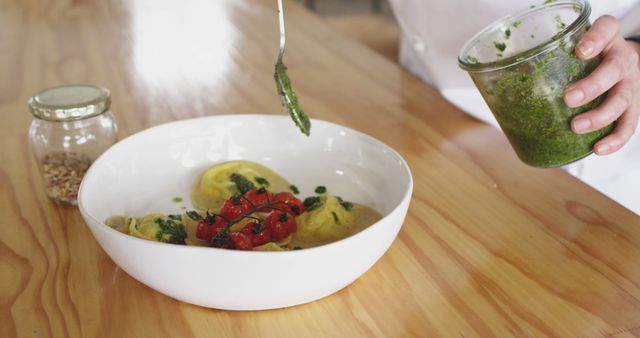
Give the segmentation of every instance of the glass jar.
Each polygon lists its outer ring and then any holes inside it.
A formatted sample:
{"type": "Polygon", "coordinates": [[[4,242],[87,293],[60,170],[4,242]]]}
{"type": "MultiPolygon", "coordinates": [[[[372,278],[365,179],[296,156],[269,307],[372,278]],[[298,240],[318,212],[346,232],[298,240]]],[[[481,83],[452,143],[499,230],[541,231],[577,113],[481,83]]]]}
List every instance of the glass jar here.
{"type": "Polygon", "coordinates": [[[590,27],[589,17],[591,10],[589,4],[583,0],[549,2],[503,18],[486,27],[464,45],[458,59],[459,66],[467,71],[487,103],[520,159],[530,165],[540,167],[553,167],[567,164],[591,154],[594,144],[613,130],[613,124],[599,130],[585,134],[575,134],[570,127],[570,121],[574,116],[597,107],[606,97],[606,93],[591,102],[576,108],[570,108],[564,103],[563,94],[568,85],[589,75],[602,60],[596,57],[586,61],[579,59],[575,54],[575,45],[590,27]]]}
{"type": "Polygon", "coordinates": [[[110,111],[110,92],[105,88],[89,85],[64,85],[43,90],[30,98],[28,104],[34,118],[29,129],[30,142],[42,176],[47,196],[58,203],[76,205],[79,186],[84,175],[94,160],[103,152],[117,141],[117,127],[113,115],[110,111]]]}

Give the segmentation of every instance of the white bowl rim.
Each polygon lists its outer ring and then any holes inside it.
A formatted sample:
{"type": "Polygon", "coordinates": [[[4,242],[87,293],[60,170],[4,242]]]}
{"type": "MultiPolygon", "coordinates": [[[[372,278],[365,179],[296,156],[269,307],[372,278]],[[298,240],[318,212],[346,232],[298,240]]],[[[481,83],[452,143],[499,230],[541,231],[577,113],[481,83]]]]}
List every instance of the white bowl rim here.
{"type": "MultiPolygon", "coordinates": [[[[81,183],[78,194],[78,207],[82,214],[97,224],[103,225],[99,230],[113,233],[127,241],[139,241],[138,244],[153,246],[169,246],[177,250],[190,250],[194,251],[201,250],[209,252],[223,252],[230,255],[291,255],[310,254],[332,249],[332,247],[348,245],[358,237],[371,231],[375,227],[379,226],[392,214],[398,211],[405,201],[411,198],[413,187],[413,179],[411,171],[405,159],[395,150],[383,142],[367,134],[346,126],[324,120],[311,118],[311,123],[326,124],[335,127],[340,127],[353,134],[380,144],[399,159],[407,175],[408,179],[404,195],[394,207],[379,220],[357,233],[339,240],[318,246],[299,250],[271,251],[236,250],[190,245],[181,245],[152,241],[125,234],[107,225],[94,217],[83,207],[83,192],[85,188],[85,179],[81,183]]],[[[262,114],[222,114],[178,120],[164,123],[144,129],[128,136],[119,141],[99,156],[85,174],[85,177],[90,175],[95,164],[102,160],[116,146],[125,144],[133,139],[159,128],[165,128],[169,125],[180,124],[202,119],[235,118],[291,119],[287,116],[262,114]]]]}

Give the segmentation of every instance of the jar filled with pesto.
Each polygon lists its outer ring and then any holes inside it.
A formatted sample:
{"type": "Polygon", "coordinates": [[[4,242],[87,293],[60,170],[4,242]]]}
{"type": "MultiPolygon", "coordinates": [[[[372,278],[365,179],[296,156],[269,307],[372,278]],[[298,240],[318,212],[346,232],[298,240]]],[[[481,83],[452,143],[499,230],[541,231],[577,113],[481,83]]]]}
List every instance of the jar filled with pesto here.
{"type": "Polygon", "coordinates": [[[606,93],[581,107],[570,108],[563,102],[563,94],[567,86],[589,75],[600,63],[599,57],[584,61],[575,56],[575,46],[589,28],[590,5],[584,0],[548,2],[539,6],[533,6],[526,10],[500,19],[478,33],[464,45],[458,59],[459,66],[468,72],[487,103],[520,159],[527,164],[538,167],[556,167],[576,161],[592,153],[594,144],[613,130],[613,124],[599,130],[585,134],[575,134],[570,127],[570,122],[573,117],[596,107],[605,99],[606,93]]]}

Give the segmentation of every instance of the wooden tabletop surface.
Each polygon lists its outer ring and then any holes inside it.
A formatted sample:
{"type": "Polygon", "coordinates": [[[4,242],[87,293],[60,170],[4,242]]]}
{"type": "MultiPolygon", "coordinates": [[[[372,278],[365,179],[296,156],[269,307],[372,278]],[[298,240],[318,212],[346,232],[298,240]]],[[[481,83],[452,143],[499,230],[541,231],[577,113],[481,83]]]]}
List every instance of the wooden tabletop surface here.
{"type": "Polygon", "coordinates": [[[47,199],[26,135],[32,118],[25,103],[32,94],[46,87],[67,83],[92,83],[111,89],[120,138],[164,122],[206,115],[246,113],[283,114],[272,77],[278,42],[276,0],[203,0],[199,1],[107,0],[42,1],[0,0],[0,320],[0,337],[366,337],[617,336],[640,335],[640,218],[559,169],[543,170],[522,165],[499,130],[475,121],[445,101],[437,92],[382,57],[329,29],[319,18],[294,1],[287,4],[287,52],[284,59],[305,111],[313,117],[343,124],[376,137],[400,152],[410,165],[416,183],[408,216],[398,238],[378,263],[354,283],[335,294],[307,305],[269,311],[233,312],[204,308],[176,301],[141,284],[118,268],[95,241],[76,208],[57,205],[47,199]]]}

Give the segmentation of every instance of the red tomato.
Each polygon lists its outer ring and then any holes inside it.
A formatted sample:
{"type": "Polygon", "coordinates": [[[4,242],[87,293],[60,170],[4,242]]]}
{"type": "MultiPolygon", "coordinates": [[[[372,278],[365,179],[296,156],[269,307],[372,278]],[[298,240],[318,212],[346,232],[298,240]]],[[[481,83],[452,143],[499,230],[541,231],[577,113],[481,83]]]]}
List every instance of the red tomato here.
{"type": "Polygon", "coordinates": [[[232,232],[230,235],[231,241],[233,244],[232,248],[239,250],[251,250],[253,247],[252,242],[249,236],[241,232],[232,232]]]}
{"type": "Polygon", "coordinates": [[[220,230],[223,229],[227,222],[226,220],[218,216],[214,216],[215,221],[211,225],[204,220],[198,221],[196,229],[196,237],[200,239],[209,241],[216,235],[217,235],[220,230]]]}
{"type": "Polygon", "coordinates": [[[254,234],[254,229],[261,226],[259,223],[255,222],[250,222],[252,223],[248,223],[239,231],[245,234],[250,236],[254,234]]]}
{"type": "Polygon", "coordinates": [[[241,197],[239,198],[232,198],[225,201],[221,209],[220,214],[230,220],[235,219],[244,214],[252,209],[251,205],[248,201],[241,197]]]}
{"type": "MultiPolygon", "coordinates": [[[[270,202],[274,201],[274,195],[270,192],[263,188],[258,189],[253,189],[247,192],[244,196],[246,199],[250,201],[254,208],[257,207],[263,206],[270,202]]],[[[269,212],[271,210],[268,208],[264,208],[259,211],[265,212],[269,212]]]]}
{"type": "Polygon", "coordinates": [[[240,231],[242,233],[248,236],[251,240],[253,246],[259,246],[267,243],[273,241],[270,230],[260,223],[252,222],[244,226],[240,231]]]}
{"type": "Polygon", "coordinates": [[[255,246],[253,247],[261,245],[274,241],[271,232],[268,228],[264,228],[263,230],[256,234],[251,238],[252,240],[252,244],[255,246]]]}
{"type": "Polygon", "coordinates": [[[300,215],[304,210],[304,204],[290,192],[280,192],[274,196],[275,199],[285,203],[279,203],[275,205],[280,209],[282,209],[286,212],[295,216],[300,215]]]}
{"type": "Polygon", "coordinates": [[[297,226],[294,217],[286,213],[274,211],[265,219],[264,223],[266,228],[270,230],[272,237],[274,241],[279,241],[285,239],[288,235],[297,230],[297,226]]]}

